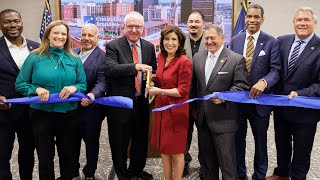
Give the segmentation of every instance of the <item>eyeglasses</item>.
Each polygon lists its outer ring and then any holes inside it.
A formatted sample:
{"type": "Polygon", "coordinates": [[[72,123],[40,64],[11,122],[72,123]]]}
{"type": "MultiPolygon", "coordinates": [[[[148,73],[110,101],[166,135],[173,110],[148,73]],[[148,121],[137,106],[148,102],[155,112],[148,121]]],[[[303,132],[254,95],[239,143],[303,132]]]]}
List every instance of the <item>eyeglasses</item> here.
{"type": "Polygon", "coordinates": [[[129,30],[133,30],[135,28],[136,30],[140,30],[144,27],[143,26],[137,25],[126,25],[126,26],[129,30]]]}

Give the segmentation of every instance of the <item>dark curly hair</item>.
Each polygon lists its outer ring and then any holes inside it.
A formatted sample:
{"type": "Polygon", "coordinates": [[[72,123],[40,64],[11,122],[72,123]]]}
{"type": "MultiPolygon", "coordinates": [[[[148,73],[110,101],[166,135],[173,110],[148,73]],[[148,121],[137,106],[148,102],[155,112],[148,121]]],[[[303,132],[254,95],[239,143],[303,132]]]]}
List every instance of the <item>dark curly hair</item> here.
{"type": "Polygon", "coordinates": [[[179,27],[175,26],[167,26],[163,28],[161,32],[160,45],[161,52],[165,58],[169,55],[168,54],[164,47],[163,42],[166,35],[172,32],[173,32],[178,36],[179,46],[175,54],[175,57],[180,56],[186,53],[184,48],[186,36],[185,35],[179,27]]]}

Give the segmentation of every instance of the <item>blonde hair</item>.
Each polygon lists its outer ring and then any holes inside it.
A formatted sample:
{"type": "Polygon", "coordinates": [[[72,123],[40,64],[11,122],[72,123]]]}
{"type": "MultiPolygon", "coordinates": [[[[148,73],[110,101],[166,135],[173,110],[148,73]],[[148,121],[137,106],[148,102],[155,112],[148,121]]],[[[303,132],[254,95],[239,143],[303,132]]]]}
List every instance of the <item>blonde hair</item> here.
{"type": "Polygon", "coordinates": [[[78,56],[72,51],[71,47],[70,36],[70,30],[68,25],[63,21],[59,20],[54,20],[56,21],[53,21],[46,27],[41,44],[40,44],[39,48],[35,49],[33,52],[37,53],[41,55],[45,54],[49,54],[49,47],[50,45],[49,38],[48,38],[51,32],[52,28],[56,26],[63,25],[67,28],[67,39],[65,45],[64,43],[64,47],[65,51],[75,57],[78,56]]]}

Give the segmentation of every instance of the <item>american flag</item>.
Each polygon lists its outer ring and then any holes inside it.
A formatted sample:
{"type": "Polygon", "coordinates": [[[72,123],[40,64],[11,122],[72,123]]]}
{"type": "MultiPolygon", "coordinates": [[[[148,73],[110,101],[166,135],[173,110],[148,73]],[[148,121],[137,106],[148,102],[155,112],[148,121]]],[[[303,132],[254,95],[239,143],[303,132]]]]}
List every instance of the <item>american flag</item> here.
{"type": "Polygon", "coordinates": [[[42,22],[41,24],[40,35],[39,33],[40,40],[42,40],[46,27],[52,22],[51,9],[50,5],[49,0],[44,0],[45,2],[45,6],[43,12],[42,22]]]}

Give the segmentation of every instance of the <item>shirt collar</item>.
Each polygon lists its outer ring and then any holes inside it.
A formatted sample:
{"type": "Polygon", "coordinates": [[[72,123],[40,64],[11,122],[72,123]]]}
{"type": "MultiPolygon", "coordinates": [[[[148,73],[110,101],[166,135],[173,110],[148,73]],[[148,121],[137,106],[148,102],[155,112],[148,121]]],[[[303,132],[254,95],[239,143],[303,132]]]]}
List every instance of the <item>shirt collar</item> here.
{"type": "Polygon", "coordinates": [[[213,54],[215,58],[218,58],[220,55],[224,47],[224,45],[222,45],[219,49],[219,50],[214,53],[210,53],[212,52],[208,51],[208,56],[209,57],[213,54]]]}
{"type": "Polygon", "coordinates": [[[302,41],[306,44],[311,40],[315,33],[312,33],[312,34],[307,37],[308,38],[303,39],[299,39],[297,35],[295,35],[295,39],[294,42],[301,40],[302,41]]]}
{"type": "MultiPolygon", "coordinates": [[[[16,46],[17,45],[12,44],[4,35],[4,38],[8,47],[8,48],[16,46]]],[[[24,36],[21,35],[23,40],[23,42],[21,46],[19,47],[23,47],[27,45],[27,42],[24,36]]]]}
{"type": "MultiPolygon", "coordinates": [[[[141,47],[141,45],[140,38],[136,43],[137,46],[140,47],[141,47]]],[[[132,47],[133,42],[131,42],[128,38],[127,40],[128,42],[130,47],[132,47]]]]}
{"type": "Polygon", "coordinates": [[[97,44],[95,47],[88,51],[83,51],[81,47],[80,54],[81,55],[87,55],[92,53],[93,51],[97,46],[97,44]]]}
{"type": "Polygon", "coordinates": [[[256,34],[251,35],[247,32],[249,31],[246,31],[246,40],[249,36],[253,36],[254,39],[252,40],[257,41],[258,38],[261,32],[261,30],[260,30],[255,33],[256,34]]]}

